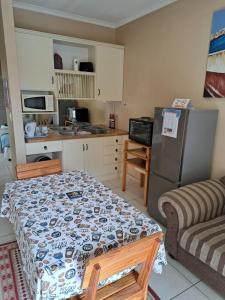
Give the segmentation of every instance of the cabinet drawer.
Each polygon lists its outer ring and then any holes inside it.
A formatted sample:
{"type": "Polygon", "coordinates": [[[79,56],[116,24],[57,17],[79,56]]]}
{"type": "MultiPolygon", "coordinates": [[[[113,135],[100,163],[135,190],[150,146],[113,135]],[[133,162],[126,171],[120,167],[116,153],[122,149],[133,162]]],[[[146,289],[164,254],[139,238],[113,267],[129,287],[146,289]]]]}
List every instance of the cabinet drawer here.
{"type": "Polygon", "coordinates": [[[26,144],[26,153],[27,155],[43,153],[56,152],[62,151],[62,145],[61,141],[54,141],[50,142],[30,143],[26,144]]]}
{"type": "Polygon", "coordinates": [[[106,146],[110,146],[121,145],[123,142],[123,136],[114,136],[112,137],[108,137],[104,138],[104,145],[106,146]]]}
{"type": "Polygon", "coordinates": [[[117,145],[119,146],[105,146],[104,149],[104,155],[111,155],[118,154],[120,157],[122,154],[122,147],[123,149],[122,145],[117,145]]]}
{"type": "Polygon", "coordinates": [[[104,175],[107,174],[119,173],[121,170],[121,165],[117,163],[115,164],[109,165],[105,165],[103,169],[104,171],[104,175]]]}
{"type": "Polygon", "coordinates": [[[114,154],[116,155],[105,155],[103,159],[104,165],[110,165],[115,164],[119,162],[121,162],[122,159],[121,154],[122,153],[118,153],[118,155],[114,154]]]}

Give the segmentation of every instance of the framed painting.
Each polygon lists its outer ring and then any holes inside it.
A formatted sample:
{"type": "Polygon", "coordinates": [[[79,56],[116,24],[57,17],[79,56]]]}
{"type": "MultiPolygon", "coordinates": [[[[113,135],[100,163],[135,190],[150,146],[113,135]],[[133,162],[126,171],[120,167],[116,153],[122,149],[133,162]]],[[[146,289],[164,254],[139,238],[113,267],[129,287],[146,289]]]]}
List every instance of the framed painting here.
{"type": "Polygon", "coordinates": [[[204,97],[209,98],[225,98],[225,9],[217,11],[213,14],[212,24],[209,47],[208,58],[206,73],[204,89],[204,97]]]}

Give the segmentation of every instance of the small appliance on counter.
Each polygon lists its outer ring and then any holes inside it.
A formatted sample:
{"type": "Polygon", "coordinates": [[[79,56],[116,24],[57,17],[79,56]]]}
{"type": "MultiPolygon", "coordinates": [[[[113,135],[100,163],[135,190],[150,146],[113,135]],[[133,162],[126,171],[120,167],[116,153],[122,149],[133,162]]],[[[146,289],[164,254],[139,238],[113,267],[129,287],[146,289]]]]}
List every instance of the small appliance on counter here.
{"type": "Polygon", "coordinates": [[[49,111],[50,112],[54,111],[54,106],[53,95],[45,95],[27,94],[22,94],[22,108],[23,112],[37,112],[35,111],[45,112],[49,111]]]}
{"type": "Polygon", "coordinates": [[[140,118],[131,118],[129,121],[129,139],[145,145],[147,146],[151,146],[152,142],[153,124],[153,119],[150,117],[142,117],[140,118]]]}
{"type": "Polygon", "coordinates": [[[59,126],[63,126],[65,125],[65,121],[72,121],[73,117],[78,122],[89,122],[89,113],[88,108],[80,107],[78,107],[78,105],[77,101],[73,100],[60,100],[58,101],[59,121],[59,126]]]}
{"type": "Polygon", "coordinates": [[[25,126],[25,136],[28,138],[33,138],[35,136],[36,128],[36,122],[32,121],[34,122],[28,122],[25,126]]]}
{"type": "Polygon", "coordinates": [[[88,122],[89,120],[88,109],[86,108],[79,107],[81,108],[75,107],[68,107],[68,117],[69,121],[73,122],[74,120],[78,122],[88,122]]]}
{"type": "Polygon", "coordinates": [[[48,135],[48,126],[45,124],[43,124],[39,126],[36,125],[38,124],[34,121],[29,121],[31,122],[27,122],[24,127],[25,137],[26,138],[32,138],[47,137],[48,135]]]}

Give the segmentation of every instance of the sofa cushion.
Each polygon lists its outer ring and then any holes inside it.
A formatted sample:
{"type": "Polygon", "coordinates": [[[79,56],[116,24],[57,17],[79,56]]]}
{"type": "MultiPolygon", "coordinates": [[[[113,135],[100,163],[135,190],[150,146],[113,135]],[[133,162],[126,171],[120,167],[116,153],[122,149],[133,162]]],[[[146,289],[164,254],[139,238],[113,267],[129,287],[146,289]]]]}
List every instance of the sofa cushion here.
{"type": "Polygon", "coordinates": [[[159,209],[164,218],[165,216],[166,218],[163,206],[166,202],[173,206],[176,211],[178,217],[179,229],[187,228],[191,226],[200,222],[205,222],[218,217],[223,214],[225,201],[225,185],[221,181],[217,180],[207,180],[200,182],[191,184],[168,192],[162,195],[159,200],[159,209]]]}
{"type": "Polygon", "coordinates": [[[185,230],[182,230],[180,234],[179,244],[183,249],[202,261],[208,265],[216,271],[225,276],[225,214],[212,220],[195,225],[185,230]]]}

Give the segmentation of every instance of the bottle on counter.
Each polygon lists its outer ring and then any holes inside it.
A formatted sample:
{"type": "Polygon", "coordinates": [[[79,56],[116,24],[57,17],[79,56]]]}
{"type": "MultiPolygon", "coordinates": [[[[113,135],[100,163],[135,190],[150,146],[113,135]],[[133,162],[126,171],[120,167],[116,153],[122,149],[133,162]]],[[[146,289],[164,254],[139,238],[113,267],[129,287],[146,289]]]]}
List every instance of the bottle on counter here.
{"type": "Polygon", "coordinates": [[[110,114],[109,117],[109,128],[114,129],[115,129],[115,114],[110,114]]]}

